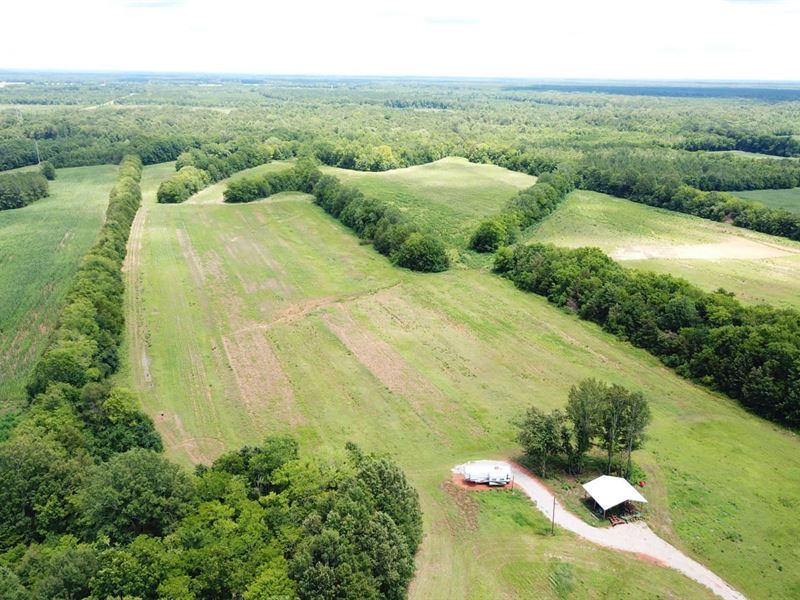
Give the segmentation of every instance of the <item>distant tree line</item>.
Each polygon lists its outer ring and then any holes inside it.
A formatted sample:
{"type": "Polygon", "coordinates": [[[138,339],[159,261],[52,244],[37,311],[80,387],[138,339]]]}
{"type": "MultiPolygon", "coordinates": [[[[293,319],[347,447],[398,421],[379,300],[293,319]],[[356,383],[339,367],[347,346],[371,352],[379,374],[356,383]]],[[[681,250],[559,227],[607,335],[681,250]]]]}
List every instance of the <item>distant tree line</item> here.
{"type": "Polygon", "coordinates": [[[581,167],[578,185],[582,188],[610,194],[650,205],[694,215],[800,241],[800,216],[782,209],[774,209],[719,191],[706,192],[701,190],[733,189],[788,188],[800,185],[800,161],[781,161],[765,159],[741,159],[726,157],[698,157],[687,162],[683,156],[677,157],[675,164],[656,156],[627,152],[621,152],[588,159],[581,167]]]}
{"type": "Polygon", "coordinates": [[[302,160],[290,170],[253,177],[247,177],[232,181],[224,193],[225,202],[248,202],[284,191],[297,191],[312,194],[317,204],[334,217],[353,230],[362,239],[372,241],[374,248],[398,265],[415,271],[438,272],[447,270],[451,264],[443,243],[431,234],[421,230],[397,209],[388,203],[367,197],[355,188],[342,185],[336,177],[322,174],[312,161],[302,160]]]}
{"type": "Polygon", "coordinates": [[[49,195],[49,190],[47,178],[43,174],[34,172],[17,172],[19,173],[0,174],[0,210],[4,210],[24,207],[33,202],[49,195]]]}
{"type": "Polygon", "coordinates": [[[533,186],[521,191],[511,199],[501,212],[482,221],[470,239],[469,247],[479,252],[494,252],[499,248],[513,243],[520,232],[541,220],[554,211],[574,188],[574,175],[565,170],[559,170],[555,172],[543,174],[533,186]]]}
{"type": "Polygon", "coordinates": [[[529,458],[535,462],[542,477],[547,477],[547,465],[555,456],[564,459],[572,473],[582,472],[587,454],[594,445],[601,446],[607,453],[606,473],[610,474],[615,466],[615,455],[621,451],[627,457],[624,466],[620,465],[617,470],[626,477],[630,477],[632,472],[632,451],[642,447],[646,428],[651,418],[649,405],[641,392],[632,392],[617,384],[611,385],[592,379],[586,379],[571,388],[565,411],[557,409],[547,413],[532,405],[516,423],[518,432],[517,438],[529,458]]]}
{"type": "Polygon", "coordinates": [[[564,249],[548,245],[535,244],[501,248],[495,256],[495,269],[522,289],[545,296],[550,302],[576,312],[582,318],[598,323],[606,330],[649,351],[679,373],[727,394],[758,415],[795,428],[800,427],[800,313],[793,310],[778,310],[768,306],[746,307],[722,290],[712,293],[704,292],[685,281],[671,276],[625,269],[596,248],[564,249]]]}
{"type": "Polygon", "coordinates": [[[795,157],[800,156],[800,140],[789,134],[782,135],[772,134],[749,134],[718,128],[711,128],[706,132],[691,133],[680,146],[688,150],[695,151],[701,150],[712,151],[735,150],[784,157],[795,157]]]}

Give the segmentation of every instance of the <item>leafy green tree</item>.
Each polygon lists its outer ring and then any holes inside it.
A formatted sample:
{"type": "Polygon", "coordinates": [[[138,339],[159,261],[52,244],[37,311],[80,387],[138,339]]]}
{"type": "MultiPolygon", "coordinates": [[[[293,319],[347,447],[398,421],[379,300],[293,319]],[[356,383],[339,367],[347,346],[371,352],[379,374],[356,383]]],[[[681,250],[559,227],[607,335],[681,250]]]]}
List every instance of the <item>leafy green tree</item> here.
{"type": "Polygon", "coordinates": [[[80,483],[85,465],[68,455],[64,448],[53,440],[35,438],[31,435],[20,435],[0,444],[0,549],[7,549],[16,544],[42,539],[51,532],[62,532],[69,524],[72,517],[71,508],[67,500],[77,488],[80,483]]]}
{"type": "Polygon", "coordinates": [[[632,469],[632,450],[640,448],[644,440],[644,433],[647,426],[651,420],[651,414],[648,402],[641,392],[628,393],[627,399],[622,417],[622,428],[627,457],[626,476],[629,477],[632,469]]]}
{"type": "Polygon", "coordinates": [[[531,405],[527,410],[524,416],[518,424],[518,441],[523,447],[527,455],[539,463],[541,476],[547,477],[547,465],[549,460],[564,451],[566,420],[565,414],[559,410],[555,410],[550,413],[545,413],[536,407],[531,405]]]}
{"type": "Polygon", "coordinates": [[[295,582],[288,577],[288,563],[283,556],[279,556],[261,566],[256,576],[243,595],[244,600],[292,600],[297,598],[295,582]]]}
{"type": "Polygon", "coordinates": [[[21,582],[15,573],[5,566],[0,564],[0,598],[7,600],[31,600],[31,595],[21,582]]]}
{"type": "Polygon", "coordinates": [[[609,390],[607,385],[594,379],[584,379],[577,386],[573,385],[570,390],[566,409],[566,413],[572,425],[575,441],[575,452],[576,466],[579,473],[582,469],[585,456],[592,445],[592,441],[598,433],[599,427],[600,412],[605,396],[609,390]]]}
{"type": "Polygon", "coordinates": [[[599,430],[603,448],[607,450],[607,465],[606,472],[610,474],[614,455],[620,444],[624,444],[624,417],[629,401],[630,392],[621,386],[614,384],[606,392],[600,410],[599,430]]]}
{"type": "Polygon", "coordinates": [[[186,473],[179,467],[153,451],[141,449],[134,449],[125,453],[115,455],[106,463],[100,464],[92,469],[85,484],[76,496],[76,504],[80,511],[84,534],[89,539],[107,537],[114,542],[128,542],[138,535],[145,534],[159,536],[170,530],[191,508],[190,504],[194,496],[194,485],[186,473]]]}
{"type": "Polygon", "coordinates": [[[399,249],[392,258],[399,265],[416,271],[429,272],[440,272],[449,269],[449,260],[443,243],[431,235],[416,232],[409,235],[399,249]]]}
{"type": "Polygon", "coordinates": [[[470,241],[470,248],[478,252],[495,252],[499,247],[508,243],[508,232],[502,222],[498,219],[487,219],[482,222],[474,233],[470,241]]]}

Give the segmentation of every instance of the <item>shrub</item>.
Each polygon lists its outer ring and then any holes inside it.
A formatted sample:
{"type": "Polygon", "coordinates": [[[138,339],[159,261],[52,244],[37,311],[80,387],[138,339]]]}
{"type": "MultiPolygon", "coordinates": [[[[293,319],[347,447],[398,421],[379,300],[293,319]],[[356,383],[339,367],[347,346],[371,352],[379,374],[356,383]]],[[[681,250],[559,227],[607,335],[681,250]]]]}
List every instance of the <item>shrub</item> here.
{"type": "Polygon", "coordinates": [[[56,171],[54,166],[50,161],[45,161],[40,164],[40,173],[48,180],[54,180],[56,177],[56,171]]]}
{"type": "Polygon", "coordinates": [[[431,235],[415,232],[408,236],[400,248],[391,258],[399,265],[413,270],[427,272],[440,272],[449,269],[449,259],[443,244],[431,235]]]}

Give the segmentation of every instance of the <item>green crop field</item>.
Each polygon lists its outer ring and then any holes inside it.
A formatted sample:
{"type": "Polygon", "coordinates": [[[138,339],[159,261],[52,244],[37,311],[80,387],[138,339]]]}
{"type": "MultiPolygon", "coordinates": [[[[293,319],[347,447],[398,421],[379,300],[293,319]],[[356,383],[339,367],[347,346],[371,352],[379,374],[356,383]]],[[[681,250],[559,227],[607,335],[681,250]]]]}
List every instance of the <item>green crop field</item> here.
{"type": "Polygon", "coordinates": [[[707,290],[725,288],[748,302],[766,302],[786,306],[800,307],[800,243],[678,213],[668,211],[594,192],[575,191],[558,210],[525,236],[529,240],[571,247],[590,246],[599,247],[626,266],[671,274],[682,277],[707,290]]]}
{"type": "Polygon", "coordinates": [[[0,212],[0,410],[10,402],[20,401],[24,394],[24,384],[36,359],[41,352],[53,327],[62,301],[80,261],[94,241],[101,225],[117,169],[112,165],[59,169],[57,179],[50,183],[51,195],[24,208],[0,212]]]}
{"type": "Polygon", "coordinates": [[[419,166],[376,173],[363,172],[323,167],[324,172],[336,175],[343,183],[355,186],[369,196],[390,202],[409,214],[418,225],[437,232],[447,244],[460,250],[466,247],[469,237],[482,218],[501,209],[516,192],[534,184],[537,178],[491,165],[473,164],[462,158],[449,157],[435,162],[419,166]]]}
{"type": "MultiPolygon", "coordinates": [[[[272,432],[293,431],[304,447],[331,457],[350,439],[370,451],[387,452],[399,462],[420,492],[425,516],[425,535],[411,592],[413,598],[494,597],[564,597],[562,587],[573,589],[576,597],[707,597],[708,593],[677,573],[620,554],[603,551],[562,531],[553,539],[543,534],[546,524],[528,501],[506,492],[470,496],[448,483],[451,466],[471,459],[512,456],[518,451],[510,421],[531,403],[546,409],[563,405],[570,386],[584,377],[595,376],[645,392],[655,413],[647,445],[635,458],[648,475],[649,521],[659,534],[691,554],[752,598],[792,597],[800,594],[796,540],[800,534],[800,441],[797,436],[743,411],[736,403],[683,380],[645,353],[480,269],[455,269],[439,275],[416,274],[396,268],[300,194],[288,193],[248,205],[195,204],[155,205],[149,195],[133,229],[126,268],[128,287],[128,365],[120,376],[136,389],[163,436],[168,455],[186,464],[204,462],[272,432]]],[[[349,180],[370,192],[397,199],[418,215],[426,214],[457,240],[469,230],[462,225],[496,209],[519,187],[533,181],[496,169],[447,160],[428,168],[446,169],[457,191],[448,191],[423,167],[391,173],[353,175],[349,180]],[[467,189],[484,168],[498,184],[495,191],[470,196],[467,189]]]]}
{"type": "Polygon", "coordinates": [[[188,199],[186,202],[194,204],[219,203],[223,202],[223,192],[229,182],[247,176],[260,175],[272,172],[283,170],[290,167],[295,161],[290,160],[284,161],[275,161],[238,172],[229,178],[220,181],[198,192],[188,199]]]}
{"type": "Polygon", "coordinates": [[[736,195],[747,200],[756,201],[772,208],[779,208],[794,212],[800,212],[800,188],[790,188],[792,189],[759,190],[736,192],[736,195]]]}

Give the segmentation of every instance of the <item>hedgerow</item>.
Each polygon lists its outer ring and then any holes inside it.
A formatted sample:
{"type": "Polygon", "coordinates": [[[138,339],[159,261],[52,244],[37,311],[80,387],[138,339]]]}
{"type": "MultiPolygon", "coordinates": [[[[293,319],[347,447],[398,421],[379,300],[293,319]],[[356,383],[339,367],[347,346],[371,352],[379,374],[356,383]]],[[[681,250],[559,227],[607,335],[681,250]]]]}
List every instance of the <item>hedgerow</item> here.
{"type": "Polygon", "coordinates": [[[550,302],[574,311],[583,318],[595,322],[617,336],[649,351],[679,373],[727,394],[757,414],[795,428],[800,426],[800,313],[794,310],[780,310],[767,306],[746,307],[724,290],[707,293],[683,280],[671,276],[625,269],[596,248],[564,249],[549,245],[535,244],[501,248],[495,256],[495,270],[511,280],[521,289],[545,296],[550,302]]]}

